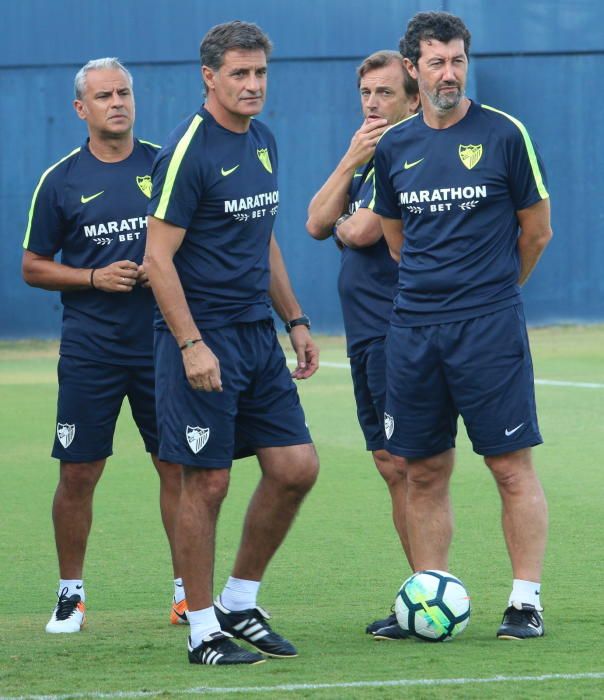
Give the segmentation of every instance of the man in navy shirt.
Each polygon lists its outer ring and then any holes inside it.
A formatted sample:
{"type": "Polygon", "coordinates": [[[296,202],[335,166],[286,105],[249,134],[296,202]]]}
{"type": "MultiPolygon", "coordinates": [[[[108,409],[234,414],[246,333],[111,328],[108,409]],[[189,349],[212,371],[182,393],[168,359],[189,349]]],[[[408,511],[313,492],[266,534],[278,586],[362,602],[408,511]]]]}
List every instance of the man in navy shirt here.
{"type": "MultiPolygon", "coordinates": [[[[417,82],[407,72],[401,55],[394,51],[379,51],[366,58],[357,70],[359,89],[364,120],[338,165],[310,202],[306,227],[312,237],[322,241],[334,235],[342,251],[338,287],[345,329],[359,423],[363,431],[367,450],[372,452],[374,461],[390,492],[394,524],[408,560],[411,565],[405,522],[406,478],[403,464],[394,462],[384,447],[383,419],[386,389],[385,372],[385,343],[398,276],[398,268],[383,237],[379,218],[369,207],[374,198],[374,170],[373,155],[377,141],[387,128],[418,110],[419,102],[417,82]]],[[[377,639],[400,639],[406,636],[392,614],[371,624],[365,629],[377,639]]]]}
{"type": "Polygon", "coordinates": [[[159,147],[132,137],[135,111],[131,75],[115,57],[90,61],[76,74],[74,107],[79,117],[87,123],[89,139],[44,172],[33,195],[25,238],[22,268],[25,281],[31,286],[60,291],[64,309],[58,370],[59,390],[56,434],[52,456],[60,460],[60,478],[53,504],[53,517],[60,572],[58,603],[45,630],[52,633],[78,632],[85,620],[85,592],[82,578],[85,551],[92,520],[92,503],[95,487],[112,452],[114,429],[124,396],[128,397],[134,418],[160,478],[160,498],[162,518],[170,544],[175,572],[175,597],[181,598],[179,612],[185,614],[181,581],[176,570],[173,528],[180,489],[180,466],[159,459],[154,400],[153,341],[153,298],[142,263],[146,233],[146,209],[151,188],[150,171],[159,147]],[[53,260],[61,250],[61,262],[53,260]]]}
{"type": "Polygon", "coordinates": [[[445,12],[418,13],[410,22],[400,48],[409,72],[418,80],[423,111],[391,129],[378,144],[375,156],[376,182],[375,212],[382,216],[382,227],[393,256],[400,257],[399,282],[388,340],[385,424],[388,449],[397,459],[406,458],[408,471],[407,527],[414,568],[447,570],[452,528],[449,492],[458,415],[462,415],[474,450],[484,458],[495,479],[502,501],[504,534],[515,580],[497,637],[507,640],[543,636],[540,596],[540,580],[547,533],[547,504],[531,459],[531,447],[542,442],[536,415],[533,370],[520,292],[551,237],[549,200],[541,161],[525,126],[512,116],[464,97],[471,35],[460,19],[445,12]]]}
{"type": "Polygon", "coordinates": [[[204,106],[175,129],[155,163],[145,264],[161,314],[157,319],[155,344],[161,457],[183,463],[184,478],[176,529],[192,630],[187,649],[191,664],[257,664],[267,656],[286,658],[298,655],[294,646],[268,626],[268,614],[257,605],[258,588],[267,566],[286,534],[303,499],[317,478],[318,462],[295,387],[276,336],[271,316],[271,302],[284,321],[299,362],[292,376],[301,380],[312,375],[318,367],[318,352],[309,334],[309,324],[294,296],[272,229],[280,200],[277,182],[278,159],[274,138],[266,126],[253,117],[261,111],[265,100],[267,63],[272,44],[256,25],[235,21],[213,27],[201,42],[200,53],[206,100],[204,106]],[[215,529],[220,507],[227,491],[232,459],[252,454],[257,455],[263,475],[249,506],[235,566],[223,590],[212,605],[215,529]],[[242,650],[230,638],[242,638],[261,653],[242,650]]]}

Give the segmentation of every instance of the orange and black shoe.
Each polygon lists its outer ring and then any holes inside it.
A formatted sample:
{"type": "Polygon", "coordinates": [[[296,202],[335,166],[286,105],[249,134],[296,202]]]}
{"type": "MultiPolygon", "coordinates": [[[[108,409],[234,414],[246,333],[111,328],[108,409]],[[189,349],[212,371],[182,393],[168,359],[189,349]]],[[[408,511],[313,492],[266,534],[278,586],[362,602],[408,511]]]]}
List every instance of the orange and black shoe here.
{"type": "Polygon", "coordinates": [[[184,599],[178,603],[174,602],[173,603],[170,614],[170,623],[174,625],[178,625],[189,624],[188,618],[187,616],[188,608],[186,599],[184,599]]]}

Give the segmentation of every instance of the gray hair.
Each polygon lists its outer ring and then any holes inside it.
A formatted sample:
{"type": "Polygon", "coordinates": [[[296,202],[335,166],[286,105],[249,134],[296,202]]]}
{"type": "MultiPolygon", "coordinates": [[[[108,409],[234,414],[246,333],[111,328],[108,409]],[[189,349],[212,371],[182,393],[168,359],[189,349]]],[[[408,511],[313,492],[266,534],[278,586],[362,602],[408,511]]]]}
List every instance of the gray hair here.
{"type": "Polygon", "coordinates": [[[86,77],[89,72],[95,70],[113,70],[117,69],[122,71],[128,78],[131,88],[133,87],[133,79],[131,74],[123,64],[115,57],[106,57],[88,61],[78,72],[75,77],[74,84],[75,99],[81,100],[85,94],[86,86],[86,77]]]}

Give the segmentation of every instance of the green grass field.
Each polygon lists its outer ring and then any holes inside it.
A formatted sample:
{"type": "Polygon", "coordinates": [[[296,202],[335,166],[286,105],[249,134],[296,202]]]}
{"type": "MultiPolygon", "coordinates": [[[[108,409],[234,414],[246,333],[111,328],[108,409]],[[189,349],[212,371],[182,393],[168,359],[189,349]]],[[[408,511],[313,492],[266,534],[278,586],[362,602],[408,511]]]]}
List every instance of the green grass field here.
{"type": "MultiPolygon", "coordinates": [[[[562,384],[538,383],[537,393],[544,444],[534,455],[549,501],[551,526],[542,593],[546,630],[545,638],[522,643],[497,641],[495,635],[512,580],[499,523],[499,500],[492,480],[460,429],[457,464],[452,487],[456,524],[450,569],[466,583],[472,597],[473,613],[469,628],[452,643],[433,645],[414,641],[376,642],[364,634],[364,624],[386,613],[407,571],[391,522],[386,490],[364,448],[355,413],[348,370],[324,365],[318,375],[301,386],[302,399],[321,460],[321,475],[285,544],[272,563],[261,590],[260,603],[272,612],[276,628],[298,644],[300,658],[253,667],[224,669],[189,666],[185,655],[186,628],[168,625],[172,588],[168,549],[159,518],[158,483],[127,409],[120,418],[111,460],[97,490],[94,521],[85,570],[88,622],[83,632],[73,635],[46,635],[44,627],[52,610],[58,573],[49,511],[59,468],[49,456],[56,406],[56,345],[43,343],[0,343],[0,491],[2,498],[0,553],[0,697],[99,698],[160,697],[210,693],[214,696],[325,698],[415,698],[604,697],[602,516],[604,511],[603,419],[604,415],[604,326],[537,329],[531,335],[537,378],[562,384]]],[[[221,589],[234,556],[245,506],[259,474],[254,459],[237,462],[219,526],[216,587],[221,589]]],[[[319,338],[324,362],[346,363],[342,338],[319,338]]]]}

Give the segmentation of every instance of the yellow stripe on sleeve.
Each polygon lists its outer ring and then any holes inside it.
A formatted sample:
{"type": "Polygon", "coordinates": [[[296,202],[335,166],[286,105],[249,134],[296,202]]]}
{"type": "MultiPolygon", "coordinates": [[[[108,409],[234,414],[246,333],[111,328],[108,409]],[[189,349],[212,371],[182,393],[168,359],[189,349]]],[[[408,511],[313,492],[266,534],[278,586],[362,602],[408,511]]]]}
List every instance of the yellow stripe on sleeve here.
{"type": "Polygon", "coordinates": [[[545,187],[534,147],[531,139],[524,125],[518,120],[512,116],[502,111],[489,106],[482,104],[482,107],[493,112],[503,115],[515,124],[520,131],[522,135],[533,174],[538,191],[542,199],[547,199],[549,195],[545,187]]]}
{"type": "Polygon", "coordinates": [[[167,171],[159,203],[157,208],[153,216],[162,220],[165,218],[175,180],[182,161],[191,141],[197,129],[204,119],[199,115],[195,115],[184,135],[180,139],[172,155],[167,171]]]}
{"type": "Polygon", "coordinates": [[[33,194],[28,217],[28,223],[23,243],[23,248],[27,249],[29,241],[33,216],[37,197],[40,189],[44,181],[48,174],[62,163],[80,151],[81,147],[78,147],[60,160],[52,165],[43,173],[33,194]]]}

